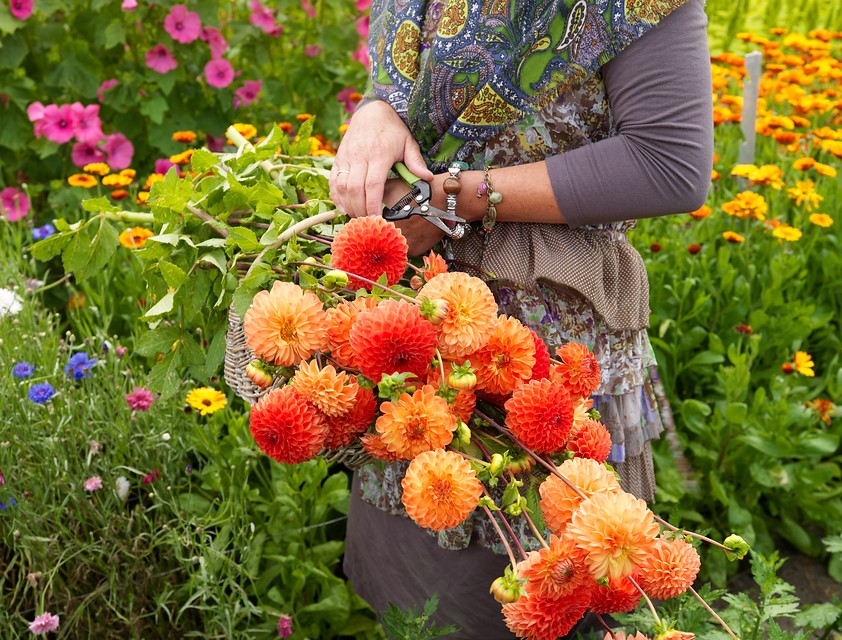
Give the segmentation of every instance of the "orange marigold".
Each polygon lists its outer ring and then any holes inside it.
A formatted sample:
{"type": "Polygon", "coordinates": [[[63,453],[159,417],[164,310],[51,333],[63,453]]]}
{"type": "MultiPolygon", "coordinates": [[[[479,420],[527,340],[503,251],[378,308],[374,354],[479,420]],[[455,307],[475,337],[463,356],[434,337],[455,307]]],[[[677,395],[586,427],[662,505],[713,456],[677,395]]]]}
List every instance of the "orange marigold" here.
{"type": "Polygon", "coordinates": [[[530,330],[515,318],[501,316],[484,346],[475,354],[476,362],[477,388],[493,394],[509,394],[530,379],[535,362],[535,345],[530,330]]]}
{"type": "Polygon", "coordinates": [[[402,501],[409,517],[422,527],[440,531],[451,528],[463,522],[475,508],[482,493],[482,486],[469,462],[456,452],[439,449],[421,453],[411,461],[402,482],[402,501]]]}
{"type": "Polygon", "coordinates": [[[349,342],[351,328],[361,312],[373,309],[377,306],[378,302],[375,298],[358,298],[350,302],[343,302],[336,307],[327,310],[326,315],[327,330],[326,332],[328,347],[334,360],[343,367],[358,368],[353,359],[353,354],[349,342]]]}
{"type": "Polygon", "coordinates": [[[290,382],[303,397],[330,418],[344,414],[354,406],[358,387],[355,381],[345,372],[339,372],[330,364],[321,369],[316,361],[302,362],[290,382]]]}
{"type": "Polygon", "coordinates": [[[147,239],[154,236],[154,232],[148,229],[140,227],[135,227],[125,230],[119,234],[118,239],[119,243],[124,247],[130,249],[138,249],[143,247],[146,243],[147,239]]]}
{"type": "Polygon", "coordinates": [[[528,448],[538,453],[552,453],[564,448],[573,425],[574,411],[573,405],[567,389],[560,383],[547,379],[531,381],[519,387],[504,405],[507,412],[506,423],[512,434],[528,448]]]}
{"type": "Polygon", "coordinates": [[[314,457],[323,449],[328,430],[325,416],[309,403],[290,385],[272,390],[257,401],[250,411],[250,430],[260,449],[276,461],[293,464],[303,462],[314,457]]]}
{"type": "Polygon", "coordinates": [[[183,131],[177,131],[173,133],[171,137],[173,141],[183,143],[189,144],[195,141],[197,135],[195,132],[188,130],[183,131]]]}
{"type": "Polygon", "coordinates": [[[565,384],[573,397],[588,397],[598,388],[601,380],[601,372],[595,356],[585,345],[574,342],[569,342],[556,350],[556,355],[561,358],[562,363],[553,368],[551,377],[565,384]]]}
{"type": "Polygon", "coordinates": [[[395,402],[385,402],[380,406],[381,415],[374,424],[386,447],[401,459],[413,459],[422,452],[444,447],[451,442],[456,426],[456,421],[446,400],[436,394],[436,388],[430,385],[425,385],[410,395],[405,393],[395,402]]]}
{"type": "Polygon", "coordinates": [[[431,251],[429,255],[423,257],[423,277],[425,282],[429,282],[434,277],[442,273],[446,273],[448,270],[448,266],[445,260],[438,254],[433,251],[431,251]]]}
{"type": "Polygon", "coordinates": [[[593,613],[602,614],[624,613],[633,610],[639,603],[642,597],[640,592],[634,584],[627,577],[619,580],[609,580],[607,585],[597,583],[592,592],[589,608],[593,613]]]}
{"type": "Polygon", "coordinates": [[[434,325],[422,318],[416,305],[402,301],[389,299],[380,302],[376,308],[359,314],[350,331],[349,342],[353,358],[365,376],[378,383],[383,374],[390,375],[394,373],[410,372],[421,378],[426,376],[435,351],[436,338],[434,325]]]}
{"type": "Polygon", "coordinates": [[[701,220],[711,215],[712,211],[708,205],[704,205],[697,210],[688,214],[692,217],[697,220],[701,220]]]}
{"type": "Polygon", "coordinates": [[[363,449],[373,457],[379,460],[387,462],[395,462],[399,460],[397,456],[386,448],[379,434],[369,432],[362,435],[360,439],[363,449]]]}
{"type": "MultiPolygon", "coordinates": [[[[582,502],[578,494],[556,475],[550,475],[539,487],[540,497],[540,508],[548,528],[554,533],[561,536],[574,513],[582,502]]],[[[593,460],[585,458],[572,458],[561,464],[556,470],[565,477],[587,497],[603,492],[616,492],[621,489],[617,477],[603,465],[593,460]]]]}
{"type": "Polygon", "coordinates": [[[68,177],[67,182],[72,186],[82,187],[88,189],[95,187],[98,183],[97,178],[92,175],[84,174],[74,174],[68,177]]]}
{"type": "Polygon", "coordinates": [[[656,541],[651,553],[644,557],[639,566],[638,582],[646,593],[651,597],[663,600],[675,597],[683,593],[693,584],[700,568],[700,557],[695,548],[682,539],[678,538],[671,540],[660,538],[656,541]]]}
{"type": "Polygon", "coordinates": [[[593,459],[600,463],[604,463],[610,454],[612,443],[610,434],[604,425],[600,422],[588,419],[577,432],[575,436],[570,438],[567,447],[576,457],[593,459]]]}
{"type": "Polygon", "coordinates": [[[372,390],[354,385],[356,389],[353,407],[344,414],[329,420],[329,432],[325,444],[328,449],[336,449],[350,445],[357,437],[368,429],[373,421],[377,410],[377,400],[372,390]]]}
{"type": "Polygon", "coordinates": [[[334,268],[348,272],[351,285],[356,288],[372,289],[372,285],[353,277],[357,275],[375,282],[385,273],[389,285],[397,284],[406,269],[408,246],[406,240],[401,232],[393,223],[378,216],[353,218],[337,233],[332,243],[332,254],[331,263],[334,268]]]}
{"type": "Polygon", "coordinates": [[[584,561],[585,557],[583,553],[569,537],[551,535],[548,547],[536,552],[530,552],[528,560],[518,564],[518,578],[528,580],[526,590],[527,594],[548,598],[562,598],[575,591],[593,588],[594,582],[588,571],[584,561]]]}
{"type": "Polygon", "coordinates": [[[598,492],[582,503],[572,516],[566,530],[587,555],[587,563],[592,575],[597,579],[607,576],[614,581],[631,575],[645,557],[651,553],[659,532],[659,527],[645,502],[623,491],[598,492]]]}
{"type": "Polygon", "coordinates": [[[526,640],[555,640],[560,636],[566,636],[582,617],[587,609],[590,599],[590,590],[584,589],[574,592],[565,598],[551,599],[528,595],[522,595],[517,601],[504,605],[502,609],[507,626],[515,635],[526,640]]]}
{"type": "Polygon", "coordinates": [[[460,360],[484,346],[488,340],[497,322],[497,305],[489,288],[482,280],[461,272],[450,272],[436,275],[418,293],[417,299],[444,300],[447,304],[447,315],[438,327],[438,345],[443,358],[460,360]]]}
{"type": "Polygon", "coordinates": [[[257,356],[268,362],[282,366],[295,365],[312,356],[315,351],[323,348],[325,340],[325,313],[318,297],[310,291],[305,291],[293,283],[275,281],[270,291],[263,290],[257,293],[243,320],[243,326],[247,344],[257,356]]]}

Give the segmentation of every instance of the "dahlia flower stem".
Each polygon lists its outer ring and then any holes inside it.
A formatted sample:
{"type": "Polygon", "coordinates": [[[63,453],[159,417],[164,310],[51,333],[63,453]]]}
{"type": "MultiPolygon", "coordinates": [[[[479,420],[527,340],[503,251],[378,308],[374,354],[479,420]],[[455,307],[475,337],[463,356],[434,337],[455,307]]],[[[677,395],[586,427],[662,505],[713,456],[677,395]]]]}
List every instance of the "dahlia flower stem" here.
{"type": "Polygon", "coordinates": [[[532,531],[541,544],[545,549],[550,548],[548,544],[541,533],[536,526],[530,516],[526,508],[522,509],[522,515],[524,516],[532,531]]]}
{"type": "Polygon", "coordinates": [[[609,627],[600,614],[593,614],[596,616],[597,620],[612,640],[618,640],[612,629],[609,627]]]}
{"type": "Polygon", "coordinates": [[[270,245],[266,246],[258,255],[246,274],[246,278],[250,274],[255,265],[261,262],[266,253],[281,246],[287,241],[299,232],[325,222],[329,222],[340,215],[336,210],[330,210],[305,219],[292,226],[280,235],[276,241],[270,245]]]}
{"type": "Polygon", "coordinates": [[[517,564],[511,547],[506,540],[505,535],[498,525],[489,508],[484,506],[483,508],[489,521],[491,522],[507,552],[513,570],[517,564]]]}
{"type": "Polygon", "coordinates": [[[691,585],[688,589],[711,615],[723,628],[730,636],[736,640],[739,640],[738,636],[733,632],[727,624],[697,592],[696,592],[691,585]]]}
{"type": "Polygon", "coordinates": [[[114,221],[130,223],[139,223],[154,224],[154,215],[150,213],[127,211],[119,211],[117,212],[105,212],[100,214],[103,218],[114,221]]]}
{"type": "Polygon", "coordinates": [[[692,531],[684,530],[677,527],[666,521],[658,516],[653,514],[656,521],[675,532],[679,532],[681,535],[694,537],[713,545],[725,551],[733,551],[730,549],[724,545],[710,538],[692,531]]]}
{"type": "MultiPolygon", "coordinates": [[[[501,511],[496,512],[499,516],[510,537],[511,542],[514,544],[523,559],[526,559],[527,555],[520,542],[517,535],[516,535],[507,519],[501,511]]],[[[487,489],[483,485],[483,492],[488,498],[493,500],[487,489]]]]}
{"type": "Polygon", "coordinates": [[[631,583],[635,586],[644,599],[652,614],[655,621],[658,626],[662,623],[659,617],[652,601],[641,587],[634,579],[631,575],[627,577],[631,583]]]}
{"type": "Polygon", "coordinates": [[[464,452],[454,449],[450,449],[457,453],[466,459],[479,465],[485,466],[489,466],[491,464],[464,452]]]}
{"type": "MultiPolygon", "coordinates": [[[[185,208],[196,217],[206,222],[211,222],[215,220],[213,217],[197,208],[189,204],[185,208]]],[[[216,228],[218,227],[211,226],[212,229],[219,235],[224,238],[228,238],[229,234],[227,230],[216,228]]]]}
{"type": "MultiPolygon", "coordinates": [[[[256,148],[238,131],[237,131],[232,124],[226,131],[226,136],[238,147],[238,153],[244,150],[252,151],[256,148]]],[[[271,174],[275,168],[273,164],[267,159],[260,162],[259,165],[270,177],[275,177],[271,174]]]]}

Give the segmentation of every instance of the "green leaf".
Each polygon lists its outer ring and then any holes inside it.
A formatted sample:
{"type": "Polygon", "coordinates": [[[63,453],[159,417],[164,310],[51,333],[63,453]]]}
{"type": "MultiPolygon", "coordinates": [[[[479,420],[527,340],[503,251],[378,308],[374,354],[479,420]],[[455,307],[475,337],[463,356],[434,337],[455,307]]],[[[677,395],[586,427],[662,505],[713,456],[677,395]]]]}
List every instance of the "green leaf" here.
{"type": "Polygon", "coordinates": [[[75,234],[70,242],[64,249],[62,256],[65,272],[73,272],[77,280],[81,281],[99,271],[108,264],[118,245],[118,234],[112,225],[103,219],[100,219],[98,226],[95,222],[84,225],[80,231],[75,234]]]}
{"type": "Polygon", "coordinates": [[[0,69],[15,69],[21,64],[26,57],[29,50],[25,40],[19,33],[10,37],[4,38],[0,47],[0,69]]]}
{"type": "Polygon", "coordinates": [[[242,318],[250,307],[257,292],[256,290],[246,288],[241,285],[233,294],[232,304],[237,315],[242,318]]]}
{"type": "Polygon", "coordinates": [[[147,332],[138,340],[135,350],[141,355],[147,357],[153,357],[159,354],[169,353],[172,349],[173,345],[177,342],[182,331],[176,327],[164,327],[162,326],[147,332]]]}
{"type": "Polygon", "coordinates": [[[733,424],[740,424],[744,422],[748,414],[748,407],[746,403],[730,402],[725,406],[725,419],[733,424]]]}
{"type": "Polygon", "coordinates": [[[146,321],[150,321],[155,319],[162,315],[166,314],[172,311],[175,297],[175,291],[169,291],[150,309],[140,318],[146,321]]]}
{"type": "Polygon", "coordinates": [[[223,275],[228,271],[226,255],[222,250],[217,249],[201,255],[199,261],[214,265],[223,275]]]}
{"type": "Polygon", "coordinates": [[[219,157],[213,153],[206,149],[202,148],[195,150],[191,158],[191,165],[194,170],[200,173],[203,173],[216,165],[219,161],[219,157]]]}
{"type": "Polygon", "coordinates": [[[90,198],[83,200],[82,207],[86,212],[99,213],[103,212],[112,213],[119,210],[105,197],[100,197],[98,198],[90,198]]]}
{"type": "Polygon", "coordinates": [[[842,534],[836,534],[838,535],[827,537],[822,539],[822,543],[823,543],[827,551],[831,553],[842,553],[842,534]]]}
{"type": "Polygon", "coordinates": [[[842,614],[842,609],[836,604],[827,603],[808,605],[796,615],[794,620],[796,625],[800,627],[806,627],[815,630],[823,630],[835,624],[842,614]]]}
{"type": "Polygon", "coordinates": [[[142,115],[146,116],[149,120],[155,124],[161,124],[164,118],[164,114],[168,111],[169,107],[166,99],[160,93],[153,96],[144,98],[140,103],[139,110],[142,115]]]}
{"type": "Polygon", "coordinates": [[[169,287],[177,289],[182,285],[187,277],[187,273],[173,263],[165,261],[160,261],[158,263],[162,276],[169,287]]]}
{"type": "Polygon", "coordinates": [[[167,399],[173,396],[178,392],[180,378],[179,369],[181,362],[179,349],[168,354],[151,369],[148,378],[148,383],[150,390],[161,394],[161,399],[167,399]]]}
{"type": "Polygon", "coordinates": [[[683,368],[690,368],[698,366],[706,367],[715,364],[719,364],[724,362],[724,357],[722,354],[711,351],[703,351],[696,354],[683,368]]]}
{"type": "Polygon", "coordinates": [[[817,434],[808,435],[801,437],[797,444],[797,449],[808,455],[831,456],[838,450],[840,443],[840,435],[832,433],[815,433],[817,434]]]}
{"type": "Polygon", "coordinates": [[[30,247],[30,252],[32,256],[41,261],[47,261],[58,255],[67,245],[73,237],[71,233],[58,233],[36,243],[30,247]]]}
{"type": "Polygon", "coordinates": [[[126,42],[126,31],[121,21],[115,20],[110,23],[106,28],[104,32],[104,48],[107,50],[115,46],[126,42]]]}
{"type": "Polygon", "coordinates": [[[213,376],[222,362],[225,354],[226,346],[227,324],[223,324],[215,334],[208,347],[205,364],[205,377],[209,378],[213,376]]]}
{"type": "Polygon", "coordinates": [[[255,252],[263,247],[258,240],[256,235],[250,228],[239,226],[230,228],[228,239],[229,243],[234,245],[247,252],[255,252]]]}
{"type": "Polygon", "coordinates": [[[103,77],[102,66],[98,58],[93,55],[89,49],[90,43],[78,40],[69,40],[61,43],[61,51],[58,61],[45,76],[44,84],[51,87],[69,90],[86,98],[95,98],[99,85],[98,78],[103,77]]]}

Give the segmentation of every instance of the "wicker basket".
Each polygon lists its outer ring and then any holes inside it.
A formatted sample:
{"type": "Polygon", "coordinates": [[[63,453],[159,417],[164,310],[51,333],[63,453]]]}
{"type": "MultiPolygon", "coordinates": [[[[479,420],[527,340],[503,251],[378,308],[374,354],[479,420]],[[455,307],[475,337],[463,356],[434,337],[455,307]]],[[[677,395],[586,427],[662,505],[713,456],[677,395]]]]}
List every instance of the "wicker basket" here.
{"type": "MultiPolygon", "coordinates": [[[[286,383],[286,379],[276,378],[271,386],[261,390],[246,374],[246,366],[255,359],[254,352],[247,346],[242,321],[233,308],[229,308],[229,316],[224,363],[224,377],[226,382],[234,391],[236,395],[250,404],[254,404],[263,396],[273,389],[282,387],[286,383]]],[[[363,449],[360,442],[357,440],[347,447],[335,450],[324,450],[319,454],[329,463],[341,463],[353,470],[371,462],[375,459],[363,449]]]]}

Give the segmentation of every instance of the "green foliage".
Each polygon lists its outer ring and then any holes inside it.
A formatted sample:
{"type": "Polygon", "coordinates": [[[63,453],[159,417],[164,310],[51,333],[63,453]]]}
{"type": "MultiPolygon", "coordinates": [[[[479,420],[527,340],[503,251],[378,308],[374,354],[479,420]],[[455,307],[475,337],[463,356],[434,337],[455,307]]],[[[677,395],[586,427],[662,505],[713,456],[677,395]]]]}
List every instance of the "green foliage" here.
{"type": "Polygon", "coordinates": [[[423,612],[419,612],[418,607],[411,607],[403,611],[391,603],[382,616],[382,623],[388,637],[394,640],[430,640],[448,635],[457,632],[458,628],[453,625],[438,627],[433,623],[432,618],[438,606],[438,594],[434,594],[424,603],[423,612]]]}

